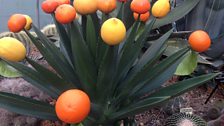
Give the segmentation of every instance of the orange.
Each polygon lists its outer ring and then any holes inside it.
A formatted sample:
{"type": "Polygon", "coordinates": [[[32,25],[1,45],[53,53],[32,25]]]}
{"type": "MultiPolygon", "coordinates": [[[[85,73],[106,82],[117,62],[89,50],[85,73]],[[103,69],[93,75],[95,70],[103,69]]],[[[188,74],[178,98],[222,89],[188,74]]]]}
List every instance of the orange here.
{"type": "Polygon", "coordinates": [[[57,1],[53,0],[47,0],[41,3],[43,4],[41,5],[42,9],[45,13],[53,13],[56,9],[58,6],[59,5],[57,1]]]}
{"type": "Polygon", "coordinates": [[[199,52],[203,52],[207,50],[209,49],[207,48],[209,48],[211,44],[211,40],[209,36],[206,32],[201,30],[196,30],[198,31],[195,31],[190,35],[188,40],[191,48],[196,51],[199,52]]]}
{"type": "Polygon", "coordinates": [[[159,0],[155,2],[152,7],[152,14],[154,17],[161,18],[166,16],[170,11],[170,4],[168,0],[159,0]]]}
{"type": "Polygon", "coordinates": [[[19,32],[25,27],[26,23],[26,18],[21,14],[14,14],[9,18],[8,23],[8,29],[12,32],[16,32],[14,33],[19,32]]]}
{"type": "Polygon", "coordinates": [[[127,2],[127,0],[117,0],[120,2],[127,2]]]}
{"type": "Polygon", "coordinates": [[[134,0],[132,1],[130,7],[131,5],[131,10],[136,13],[141,14],[143,14],[150,10],[151,5],[150,4],[149,0],[134,0]]]}
{"type": "Polygon", "coordinates": [[[109,45],[116,45],[122,42],[124,39],[126,35],[126,29],[124,23],[120,20],[116,18],[111,18],[107,20],[103,23],[103,24],[101,28],[101,36],[104,42],[108,44],[109,45]]]}
{"type": "Polygon", "coordinates": [[[58,22],[62,24],[67,24],[73,21],[76,17],[76,10],[73,8],[74,7],[68,4],[63,4],[59,6],[58,6],[55,12],[55,17],[58,22]]]}
{"type": "Polygon", "coordinates": [[[56,0],[54,1],[58,2],[59,5],[66,4],[70,4],[70,0],[56,0]]]}
{"type": "Polygon", "coordinates": [[[97,3],[98,10],[102,11],[102,12],[107,14],[111,12],[116,9],[116,0],[98,0],[97,3]]]}
{"type": "Polygon", "coordinates": [[[74,7],[79,14],[83,15],[92,14],[90,13],[95,13],[97,10],[97,0],[74,0],[73,4],[74,6],[74,7]]]}
{"type": "Polygon", "coordinates": [[[91,104],[90,106],[90,100],[87,94],[84,92],[80,90],[76,89],[70,89],[61,94],[58,98],[56,102],[55,108],[56,112],[57,115],[59,119],[67,123],[74,124],[74,123],[78,123],[82,122],[87,116],[90,111],[91,104]]]}
{"type": "Polygon", "coordinates": [[[14,38],[10,37],[4,37],[0,39],[0,57],[10,61],[16,62],[20,61],[24,59],[26,55],[26,49],[24,45],[18,40],[14,38]]]}
{"type": "MultiPolygon", "coordinates": [[[[149,11],[144,14],[140,14],[140,20],[140,21],[145,22],[149,19],[150,14],[149,11]]],[[[139,20],[138,19],[139,14],[138,14],[134,12],[133,15],[135,20],[139,20]]]]}

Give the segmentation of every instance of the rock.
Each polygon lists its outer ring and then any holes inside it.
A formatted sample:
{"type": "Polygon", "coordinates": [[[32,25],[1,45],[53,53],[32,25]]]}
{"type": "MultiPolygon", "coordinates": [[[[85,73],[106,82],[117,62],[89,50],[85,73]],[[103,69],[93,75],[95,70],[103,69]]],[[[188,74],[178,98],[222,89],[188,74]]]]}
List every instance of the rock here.
{"type": "Polygon", "coordinates": [[[222,114],[218,119],[214,120],[208,122],[208,126],[224,126],[224,114],[222,114]]]}
{"type": "MultiPolygon", "coordinates": [[[[5,92],[16,94],[21,96],[28,97],[38,100],[49,102],[51,101],[51,98],[46,94],[30,84],[21,78],[17,78],[15,79],[1,79],[0,82],[0,91],[5,92]]],[[[12,112],[10,112],[4,109],[0,108],[0,126],[36,126],[39,121],[40,121],[39,119],[27,116],[20,115],[12,112]]]]}

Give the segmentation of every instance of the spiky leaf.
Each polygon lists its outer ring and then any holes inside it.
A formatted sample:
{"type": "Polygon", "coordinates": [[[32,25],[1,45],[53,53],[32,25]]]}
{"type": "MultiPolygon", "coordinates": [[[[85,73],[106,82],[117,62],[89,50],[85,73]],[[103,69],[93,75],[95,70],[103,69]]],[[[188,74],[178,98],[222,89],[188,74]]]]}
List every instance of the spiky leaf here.
{"type": "Polygon", "coordinates": [[[148,97],[144,99],[139,100],[139,102],[136,102],[129,105],[131,106],[126,106],[117,112],[115,112],[112,114],[111,114],[109,118],[113,120],[117,119],[131,116],[155,106],[156,105],[158,105],[165,101],[169,100],[169,99],[179,95],[202,84],[208,81],[218,75],[217,73],[213,73],[211,74],[203,75],[201,76],[185,80],[184,81],[178,82],[170,86],[163,88],[162,88],[148,97]]]}
{"type": "Polygon", "coordinates": [[[96,65],[87,45],[82,35],[80,30],[80,26],[78,22],[76,21],[70,24],[72,25],[70,26],[71,30],[71,34],[72,48],[73,56],[75,60],[75,64],[77,75],[78,73],[79,78],[82,83],[82,87],[87,93],[92,94],[89,96],[94,96],[95,84],[96,86],[97,72],[96,65]]]}
{"type": "Polygon", "coordinates": [[[9,93],[1,92],[0,93],[0,107],[3,108],[4,108],[10,111],[25,115],[32,116],[43,119],[55,120],[59,120],[58,119],[56,116],[55,110],[53,106],[47,103],[39,101],[24,97],[9,93]]]}

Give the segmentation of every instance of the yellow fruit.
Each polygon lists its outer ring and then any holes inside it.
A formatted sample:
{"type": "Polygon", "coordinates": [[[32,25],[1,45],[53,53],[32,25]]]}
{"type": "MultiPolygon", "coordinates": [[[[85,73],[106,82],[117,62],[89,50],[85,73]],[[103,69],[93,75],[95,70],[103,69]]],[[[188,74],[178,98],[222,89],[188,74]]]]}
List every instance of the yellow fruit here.
{"type": "Polygon", "coordinates": [[[86,15],[89,14],[94,13],[96,12],[98,8],[97,7],[97,0],[74,0],[73,5],[77,12],[82,15],[86,15]]]}
{"type": "Polygon", "coordinates": [[[104,42],[108,44],[109,45],[116,45],[120,43],[124,40],[126,34],[126,30],[125,26],[122,21],[116,18],[111,18],[107,20],[106,20],[103,24],[101,28],[101,36],[104,42]]]}
{"type": "Polygon", "coordinates": [[[10,37],[4,37],[0,39],[0,57],[7,60],[16,62],[20,61],[24,59],[26,54],[26,49],[22,43],[18,40],[14,38],[10,37]]]}
{"type": "Polygon", "coordinates": [[[23,16],[26,18],[26,23],[25,28],[26,30],[30,30],[31,29],[32,19],[30,16],[26,15],[23,16]]]}
{"type": "Polygon", "coordinates": [[[170,4],[168,0],[160,0],[156,1],[152,7],[152,14],[154,17],[161,18],[166,16],[170,11],[170,4]]]}

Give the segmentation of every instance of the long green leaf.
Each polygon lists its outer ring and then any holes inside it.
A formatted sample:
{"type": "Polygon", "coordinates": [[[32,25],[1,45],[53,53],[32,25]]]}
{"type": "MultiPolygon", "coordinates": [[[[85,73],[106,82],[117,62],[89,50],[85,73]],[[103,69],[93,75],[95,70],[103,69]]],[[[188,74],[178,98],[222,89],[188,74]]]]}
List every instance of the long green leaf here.
{"type": "Polygon", "coordinates": [[[118,67],[117,75],[116,79],[119,81],[126,76],[126,75],[137,59],[146,40],[147,35],[149,34],[151,29],[153,25],[155,20],[152,20],[151,23],[147,24],[145,27],[144,31],[136,41],[135,43],[134,41],[136,38],[132,36],[136,36],[136,32],[138,27],[138,23],[135,25],[134,26],[129,36],[126,41],[127,45],[124,45],[124,49],[121,55],[119,60],[118,67]]]}
{"type": "MultiPolygon", "coordinates": [[[[177,52],[171,56],[162,61],[161,63],[155,66],[149,66],[141,71],[134,77],[127,82],[123,89],[123,92],[121,92],[121,98],[123,98],[129,94],[135,94],[136,96],[136,91],[138,95],[143,93],[144,92],[139,89],[141,89],[145,91],[146,89],[144,88],[147,84],[154,87],[155,86],[160,86],[159,84],[168,79],[173,75],[184,54],[190,49],[187,48],[185,48],[177,52]],[[152,81],[155,80],[160,81],[160,83],[150,83],[150,81],[152,81]],[[164,78],[159,78],[158,76],[162,76],[164,78]]],[[[153,90],[148,90],[148,91],[152,91],[153,90]]],[[[151,87],[149,88],[151,89],[151,87]]]]}
{"type": "Polygon", "coordinates": [[[171,34],[173,30],[172,28],[170,31],[169,31],[161,37],[158,39],[152,42],[153,44],[145,51],[147,52],[144,52],[143,56],[140,58],[138,62],[134,67],[130,73],[129,76],[133,76],[131,75],[135,74],[140,71],[140,70],[145,68],[144,66],[146,65],[153,60],[155,56],[159,53],[161,49],[164,45],[167,40],[171,34]]]}
{"type": "Polygon", "coordinates": [[[122,2],[120,6],[119,10],[116,17],[121,20],[123,20],[124,10],[124,3],[122,2]]]}
{"type": "Polygon", "coordinates": [[[146,51],[137,63],[128,74],[124,81],[119,85],[119,91],[122,91],[124,87],[125,89],[127,85],[129,85],[130,82],[133,81],[133,78],[141,78],[148,74],[151,69],[152,69],[154,65],[161,56],[165,50],[167,48],[163,48],[163,45],[164,47],[166,41],[169,37],[172,32],[172,29],[158,39],[152,42],[153,43],[146,51]]]}
{"type": "Polygon", "coordinates": [[[147,98],[143,99],[142,99],[138,102],[130,104],[130,106],[126,106],[117,112],[111,114],[109,118],[112,120],[114,120],[132,116],[149,109],[157,105],[161,104],[169,99],[184,93],[208,81],[218,75],[220,73],[214,73],[210,74],[204,75],[201,76],[186,80],[179,82],[176,83],[170,86],[163,88],[148,96],[147,98]]]}
{"type": "Polygon", "coordinates": [[[109,93],[113,92],[112,88],[114,84],[114,80],[113,82],[115,76],[114,76],[116,71],[117,63],[117,58],[118,46],[110,46],[107,50],[102,61],[100,66],[99,69],[98,77],[97,82],[97,90],[98,96],[100,100],[106,100],[111,94],[109,93]]]}
{"type": "Polygon", "coordinates": [[[63,60],[60,57],[59,59],[59,54],[62,58],[63,57],[61,53],[57,51],[60,51],[54,46],[56,45],[50,44],[49,40],[47,40],[46,36],[45,36],[34,26],[35,31],[38,33],[38,37],[43,39],[43,43],[41,42],[27,31],[25,29],[25,31],[34,44],[38,49],[42,55],[43,55],[45,59],[57,72],[60,76],[64,78],[70,82],[75,83],[73,84],[79,85],[80,82],[79,81],[76,74],[73,70],[73,69],[68,62],[66,63],[65,64],[64,60],[66,60],[64,56],[63,60]],[[58,53],[55,53],[56,52],[58,53]]]}
{"type": "Polygon", "coordinates": [[[211,74],[207,74],[192,78],[177,82],[169,86],[162,88],[156,92],[150,95],[149,97],[156,97],[160,96],[158,97],[170,96],[171,98],[179,95],[187,91],[195,88],[196,87],[201,85],[215,77],[219,74],[221,73],[209,73],[211,74]]]}
{"type": "Polygon", "coordinates": [[[97,72],[96,67],[93,56],[91,54],[86,44],[79,28],[80,26],[76,20],[75,22],[71,23],[71,34],[72,48],[73,54],[75,61],[75,65],[77,73],[82,83],[82,86],[85,91],[91,95],[89,96],[94,96],[94,92],[96,86],[97,72]]]}
{"type": "Polygon", "coordinates": [[[145,99],[145,100],[135,104],[131,105],[120,110],[111,114],[108,118],[111,120],[116,120],[128,117],[133,116],[141,112],[148,110],[150,108],[154,107],[156,105],[160,104],[160,103],[165,101],[171,97],[156,97],[145,99]]]}
{"type": "Polygon", "coordinates": [[[64,51],[62,51],[65,56],[69,56],[67,57],[68,61],[70,57],[70,59],[74,58],[72,56],[71,45],[71,41],[63,25],[58,22],[56,21],[58,20],[56,20],[54,15],[51,16],[53,17],[57,30],[58,33],[60,38],[60,42],[62,47],[59,47],[64,49],[64,51]]]}
{"type": "Polygon", "coordinates": [[[176,69],[182,60],[184,59],[185,55],[189,50],[189,48],[185,48],[177,52],[171,56],[162,61],[161,63],[157,65],[152,69],[151,70],[146,76],[142,75],[144,76],[144,81],[139,80],[141,81],[139,83],[135,83],[136,86],[133,91],[132,94],[136,93],[135,95],[139,96],[143,95],[148,92],[151,91],[152,91],[158,88],[166,81],[173,76],[176,70],[176,69]]]}
{"type": "Polygon", "coordinates": [[[178,6],[171,11],[167,16],[161,19],[157,19],[153,27],[153,29],[157,28],[162,26],[176,21],[183,17],[188,13],[198,4],[200,0],[186,0],[181,4],[183,5],[178,6]]]}
{"type": "Polygon", "coordinates": [[[74,85],[75,84],[72,84],[68,82],[67,82],[61,78],[56,74],[49,70],[43,66],[28,58],[26,58],[28,62],[32,65],[39,74],[51,83],[54,87],[55,88],[61,91],[59,92],[61,93],[69,89],[76,88],[74,85]]]}
{"type": "Polygon", "coordinates": [[[95,59],[96,55],[97,40],[96,32],[97,32],[94,25],[92,18],[89,14],[87,17],[86,33],[86,41],[89,48],[91,52],[95,59]]]}
{"type": "Polygon", "coordinates": [[[42,76],[41,74],[30,68],[22,64],[9,61],[4,61],[7,63],[19,71],[20,71],[20,72],[23,76],[25,80],[29,82],[36,87],[44,91],[54,98],[57,98],[60,94],[61,93],[60,90],[59,90],[54,86],[55,85],[51,83],[43,77],[42,76]]]}
{"type": "Polygon", "coordinates": [[[54,120],[58,120],[57,116],[56,115],[55,110],[53,106],[47,103],[35,100],[17,95],[3,92],[0,92],[0,107],[16,113],[31,116],[36,117],[41,119],[54,120]]]}

